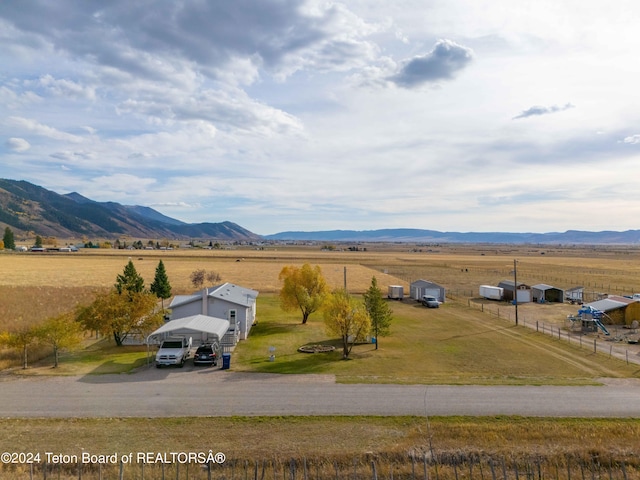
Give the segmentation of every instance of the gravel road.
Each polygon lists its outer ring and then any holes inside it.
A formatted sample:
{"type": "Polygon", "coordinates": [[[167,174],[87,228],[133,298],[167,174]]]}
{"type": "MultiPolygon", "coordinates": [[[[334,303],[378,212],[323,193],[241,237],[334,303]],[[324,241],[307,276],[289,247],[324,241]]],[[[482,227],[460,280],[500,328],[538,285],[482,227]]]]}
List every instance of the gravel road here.
{"type": "Polygon", "coordinates": [[[188,365],[181,369],[144,368],[132,374],[67,377],[37,377],[6,375],[0,379],[0,417],[60,417],[65,418],[98,417],[139,417],[265,415],[469,415],[476,416],[509,415],[564,417],[640,417],[640,382],[636,380],[603,380],[604,386],[567,387],[563,386],[453,386],[337,384],[331,375],[277,375],[244,373],[188,365]]]}

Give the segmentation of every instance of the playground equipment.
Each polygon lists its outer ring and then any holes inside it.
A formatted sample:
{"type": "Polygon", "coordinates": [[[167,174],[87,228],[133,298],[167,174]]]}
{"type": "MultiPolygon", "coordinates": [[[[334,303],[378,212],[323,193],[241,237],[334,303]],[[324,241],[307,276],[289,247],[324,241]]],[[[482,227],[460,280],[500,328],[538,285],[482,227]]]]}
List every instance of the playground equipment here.
{"type": "Polygon", "coordinates": [[[602,322],[603,317],[608,317],[603,311],[595,309],[591,306],[584,306],[578,310],[578,317],[582,322],[583,330],[585,326],[585,323],[592,322],[596,327],[601,329],[606,336],[610,336],[610,332],[607,329],[602,322]]]}

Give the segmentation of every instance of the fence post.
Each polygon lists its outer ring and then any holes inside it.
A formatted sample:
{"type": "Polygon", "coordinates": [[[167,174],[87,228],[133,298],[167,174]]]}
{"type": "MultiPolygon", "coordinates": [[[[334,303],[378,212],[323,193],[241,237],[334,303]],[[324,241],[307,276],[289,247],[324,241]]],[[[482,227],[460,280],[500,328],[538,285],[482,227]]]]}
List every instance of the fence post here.
{"type": "Polygon", "coordinates": [[[597,350],[596,339],[594,339],[594,353],[597,353],[597,350]]]}

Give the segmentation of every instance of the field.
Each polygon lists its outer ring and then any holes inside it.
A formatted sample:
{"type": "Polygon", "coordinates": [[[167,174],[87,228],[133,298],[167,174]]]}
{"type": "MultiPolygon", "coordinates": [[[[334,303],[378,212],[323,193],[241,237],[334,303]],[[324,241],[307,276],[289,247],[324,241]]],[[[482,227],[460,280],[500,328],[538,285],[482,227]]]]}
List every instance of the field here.
{"type": "MultiPolygon", "coordinates": [[[[513,261],[517,258],[518,280],[529,284],[546,283],[562,288],[584,285],[589,296],[604,293],[628,294],[640,291],[640,250],[631,248],[366,245],[366,251],[322,251],[316,246],[226,250],[152,251],[131,252],[99,250],[68,254],[0,254],[0,331],[24,324],[36,324],[53,315],[90,301],[96,291],[110,287],[130,257],[148,285],[161,258],[165,264],[174,295],[192,292],[188,274],[199,268],[218,272],[224,280],[259,290],[258,321],[248,342],[241,343],[234,355],[234,369],[269,372],[334,374],[339,382],[461,383],[496,384],[591,384],[606,376],[634,379],[640,375],[638,367],[539,334],[509,321],[512,305],[487,303],[485,313],[468,303],[477,297],[477,285],[513,278],[513,261]],[[355,347],[352,361],[297,353],[297,346],[312,342],[330,343],[318,316],[302,327],[296,314],[280,312],[277,300],[278,274],[283,265],[319,264],[331,287],[345,286],[356,295],[365,291],[374,275],[383,289],[390,284],[408,285],[419,277],[445,285],[449,301],[438,310],[428,310],[411,301],[392,302],[395,318],[392,336],[381,338],[377,352],[371,343],[355,347]],[[275,346],[276,362],[268,362],[268,347],[275,346]],[[487,313],[499,308],[501,318],[487,313]]],[[[67,452],[88,447],[99,451],[178,450],[216,447],[236,459],[281,461],[278,476],[289,475],[285,461],[291,459],[351,464],[356,460],[366,467],[371,456],[393,462],[414,452],[423,454],[431,441],[440,454],[469,458],[537,458],[556,466],[555,478],[568,478],[563,465],[571,458],[586,465],[606,458],[611,465],[624,460],[629,467],[624,478],[635,478],[640,422],[633,420],[592,421],[514,418],[470,419],[426,419],[354,418],[167,419],[153,422],[143,419],[79,420],[0,420],[3,435],[0,450],[56,449],[67,452]],[[200,441],[197,432],[214,432],[215,444],[200,441]],[[232,429],[233,435],[217,434],[232,429]]],[[[122,356],[115,348],[94,344],[94,351],[69,355],[59,373],[77,373],[85,363],[95,372],[101,356],[120,355],[119,362],[135,364],[140,355],[122,356]]],[[[563,327],[566,316],[578,308],[570,305],[520,305],[520,320],[563,327]]],[[[0,366],[16,365],[16,357],[6,353],[0,357],[0,366]]],[[[52,373],[47,366],[30,369],[30,373],[52,373]]],[[[483,476],[491,475],[486,464],[483,476]]]]}

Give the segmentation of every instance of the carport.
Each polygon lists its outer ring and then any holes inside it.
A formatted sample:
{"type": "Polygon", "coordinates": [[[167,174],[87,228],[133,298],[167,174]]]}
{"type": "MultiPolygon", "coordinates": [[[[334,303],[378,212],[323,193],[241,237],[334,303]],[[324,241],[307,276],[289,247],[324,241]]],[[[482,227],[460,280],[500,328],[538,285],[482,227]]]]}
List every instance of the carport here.
{"type": "Polygon", "coordinates": [[[545,284],[532,285],[531,290],[532,288],[533,301],[540,303],[551,302],[564,303],[564,290],[545,284]]]}
{"type": "Polygon", "coordinates": [[[230,322],[225,319],[198,314],[191,316],[177,319],[167,322],[149,335],[146,341],[149,354],[150,344],[159,344],[168,337],[179,337],[192,338],[193,346],[197,346],[203,344],[211,344],[220,346],[222,338],[227,332],[230,326],[230,322]]]}

